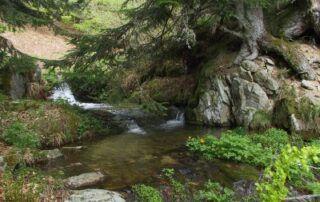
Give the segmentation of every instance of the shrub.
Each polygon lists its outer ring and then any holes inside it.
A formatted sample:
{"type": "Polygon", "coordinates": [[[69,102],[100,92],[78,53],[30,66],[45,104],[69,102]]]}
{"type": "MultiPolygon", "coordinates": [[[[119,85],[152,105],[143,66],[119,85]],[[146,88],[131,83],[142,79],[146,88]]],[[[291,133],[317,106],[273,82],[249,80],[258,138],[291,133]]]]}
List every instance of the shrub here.
{"type": "Polygon", "coordinates": [[[27,129],[23,124],[18,122],[14,122],[5,130],[2,136],[4,140],[8,143],[18,147],[21,148],[38,148],[40,145],[40,141],[38,135],[34,132],[30,130],[27,129]]]}
{"type": "Polygon", "coordinates": [[[272,165],[268,166],[265,170],[264,175],[261,182],[256,184],[257,188],[256,187],[259,200],[263,202],[276,201],[283,201],[286,197],[289,192],[288,188],[286,186],[287,181],[293,181],[297,175],[301,177],[302,172],[304,176],[307,175],[312,175],[310,167],[313,163],[319,163],[320,148],[315,146],[310,146],[299,149],[294,146],[287,145],[285,148],[283,148],[280,154],[272,165]]]}
{"type": "Polygon", "coordinates": [[[137,198],[137,202],[163,202],[163,200],[161,197],[160,192],[156,189],[152,187],[144,185],[136,185],[134,186],[133,187],[133,192],[135,193],[137,198]]]}
{"type": "Polygon", "coordinates": [[[199,153],[204,157],[209,160],[216,158],[229,160],[246,163],[253,165],[262,166],[266,166],[270,162],[272,155],[270,151],[263,148],[261,144],[254,143],[248,136],[243,136],[233,132],[229,131],[229,132],[222,134],[221,138],[219,139],[213,136],[208,135],[204,137],[200,138],[192,138],[188,140],[187,145],[190,151],[194,152],[199,153]]]}
{"type": "Polygon", "coordinates": [[[199,153],[204,157],[209,160],[214,158],[223,159],[246,163],[253,165],[260,166],[264,166],[268,165],[271,159],[275,152],[280,151],[283,147],[289,143],[289,136],[286,131],[280,129],[276,129],[272,128],[263,133],[259,134],[252,134],[250,135],[241,128],[237,128],[237,129],[223,133],[220,139],[216,137],[208,135],[204,137],[200,138],[192,138],[188,140],[187,145],[190,151],[194,152],[199,153]]]}
{"type": "Polygon", "coordinates": [[[277,150],[282,148],[289,143],[289,137],[287,132],[281,129],[278,129],[272,128],[261,134],[256,134],[252,136],[252,138],[255,143],[259,143],[262,144],[263,147],[271,149],[273,151],[277,150]]]}
{"type": "Polygon", "coordinates": [[[231,202],[235,201],[234,194],[235,193],[231,190],[227,188],[222,187],[219,183],[211,182],[210,180],[205,184],[204,189],[197,191],[194,198],[196,202],[231,202]]]}

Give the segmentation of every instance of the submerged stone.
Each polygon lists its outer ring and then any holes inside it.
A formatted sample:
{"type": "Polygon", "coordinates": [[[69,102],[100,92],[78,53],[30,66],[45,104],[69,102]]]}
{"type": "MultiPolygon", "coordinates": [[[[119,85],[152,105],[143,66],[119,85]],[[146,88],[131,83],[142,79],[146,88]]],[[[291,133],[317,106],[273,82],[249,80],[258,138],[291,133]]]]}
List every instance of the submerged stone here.
{"type": "Polygon", "coordinates": [[[62,152],[58,149],[55,149],[51,150],[45,150],[43,151],[46,156],[48,160],[51,160],[63,157],[63,156],[62,152]]]}

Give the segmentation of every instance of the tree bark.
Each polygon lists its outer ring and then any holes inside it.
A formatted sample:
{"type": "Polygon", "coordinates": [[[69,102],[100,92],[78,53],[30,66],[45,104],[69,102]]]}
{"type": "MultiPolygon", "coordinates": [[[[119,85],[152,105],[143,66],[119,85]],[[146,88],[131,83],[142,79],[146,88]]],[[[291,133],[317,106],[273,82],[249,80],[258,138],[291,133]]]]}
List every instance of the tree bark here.
{"type": "Polygon", "coordinates": [[[236,16],[239,22],[241,27],[241,31],[240,35],[243,41],[239,54],[235,61],[236,65],[240,63],[244,60],[253,60],[258,57],[259,53],[259,48],[258,41],[263,38],[266,31],[265,30],[263,14],[263,10],[261,6],[257,5],[253,5],[249,6],[244,4],[243,0],[236,4],[236,16]]]}

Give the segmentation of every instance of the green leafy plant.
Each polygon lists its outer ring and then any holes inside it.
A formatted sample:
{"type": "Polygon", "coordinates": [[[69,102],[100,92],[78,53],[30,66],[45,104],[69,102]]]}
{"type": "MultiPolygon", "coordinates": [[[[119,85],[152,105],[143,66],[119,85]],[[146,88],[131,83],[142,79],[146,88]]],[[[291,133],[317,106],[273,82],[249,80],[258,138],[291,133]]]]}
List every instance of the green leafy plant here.
{"type": "Polygon", "coordinates": [[[4,132],[2,136],[3,139],[8,143],[20,148],[38,148],[40,145],[40,141],[38,135],[34,132],[26,128],[26,126],[21,123],[17,122],[13,123],[4,131],[4,132]]]}
{"type": "Polygon", "coordinates": [[[143,185],[137,185],[133,186],[133,191],[135,194],[137,198],[136,199],[137,202],[163,202],[163,200],[161,197],[161,196],[160,192],[156,189],[152,187],[145,185],[141,184],[143,185]]]}
{"type": "Polygon", "coordinates": [[[34,170],[30,169],[23,168],[18,170],[17,173],[13,173],[7,170],[4,174],[3,180],[4,196],[6,201],[38,201],[40,194],[43,190],[42,183],[43,183],[41,178],[34,170]]]}
{"type": "Polygon", "coordinates": [[[198,138],[192,138],[188,140],[187,145],[188,149],[193,152],[197,153],[209,160],[211,160],[215,158],[229,160],[239,162],[247,163],[253,165],[262,166],[266,166],[270,162],[272,155],[270,151],[263,148],[261,144],[254,143],[248,136],[239,135],[231,131],[223,134],[220,139],[216,137],[208,135],[204,137],[198,138]]]}
{"type": "Polygon", "coordinates": [[[289,137],[287,132],[283,130],[279,129],[278,129],[273,128],[269,129],[265,132],[260,134],[256,134],[252,135],[252,138],[255,143],[260,143],[265,148],[269,148],[274,151],[280,149],[289,143],[289,137]]]}
{"type": "Polygon", "coordinates": [[[314,163],[319,163],[320,148],[315,146],[310,146],[304,147],[300,149],[294,146],[287,145],[281,152],[273,164],[269,165],[265,170],[264,175],[262,181],[256,184],[257,187],[258,199],[264,202],[275,201],[283,201],[289,193],[287,186],[286,188],[286,183],[288,180],[292,180],[292,176],[302,172],[312,175],[310,166],[314,163]]]}
{"type": "Polygon", "coordinates": [[[182,202],[187,201],[188,197],[187,190],[185,186],[182,183],[175,179],[174,174],[175,176],[175,170],[173,169],[169,169],[167,168],[162,170],[163,176],[167,178],[170,184],[170,185],[173,189],[174,193],[172,201],[178,201],[176,202],[180,201],[182,202]]]}
{"type": "Polygon", "coordinates": [[[231,202],[235,201],[234,194],[235,193],[231,190],[227,188],[222,187],[219,183],[211,182],[210,180],[204,185],[204,189],[197,191],[194,198],[196,202],[231,202]]]}

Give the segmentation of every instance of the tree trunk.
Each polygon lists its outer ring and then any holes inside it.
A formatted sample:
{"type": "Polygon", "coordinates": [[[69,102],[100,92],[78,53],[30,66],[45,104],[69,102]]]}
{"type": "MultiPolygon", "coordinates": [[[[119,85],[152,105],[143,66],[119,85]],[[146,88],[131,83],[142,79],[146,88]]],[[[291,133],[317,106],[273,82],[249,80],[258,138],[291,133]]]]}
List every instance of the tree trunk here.
{"type": "Polygon", "coordinates": [[[236,16],[241,26],[242,31],[240,35],[243,40],[243,45],[242,43],[241,49],[238,56],[235,61],[236,65],[237,64],[244,60],[253,60],[258,57],[259,53],[259,48],[258,41],[263,38],[265,33],[265,29],[263,15],[263,11],[262,7],[258,5],[254,6],[249,6],[244,4],[242,0],[236,4],[236,16]]]}
{"type": "Polygon", "coordinates": [[[311,22],[313,26],[314,31],[315,31],[319,38],[320,36],[320,0],[308,0],[309,8],[309,14],[311,22]]]}
{"type": "MultiPolygon", "coordinates": [[[[222,30],[232,34],[242,39],[243,42],[238,56],[235,61],[235,64],[240,64],[244,60],[252,60],[256,59],[259,55],[259,47],[268,52],[272,52],[283,58],[288,64],[291,69],[299,75],[301,79],[314,80],[316,77],[316,75],[308,60],[305,56],[303,52],[298,49],[294,44],[274,37],[272,36],[266,31],[264,21],[264,16],[262,7],[258,5],[253,5],[249,6],[244,4],[244,0],[240,0],[236,5],[236,16],[241,28],[241,32],[236,32],[223,27],[222,26],[222,30]]],[[[320,0],[307,0],[312,1],[319,3],[320,0]]]]}

